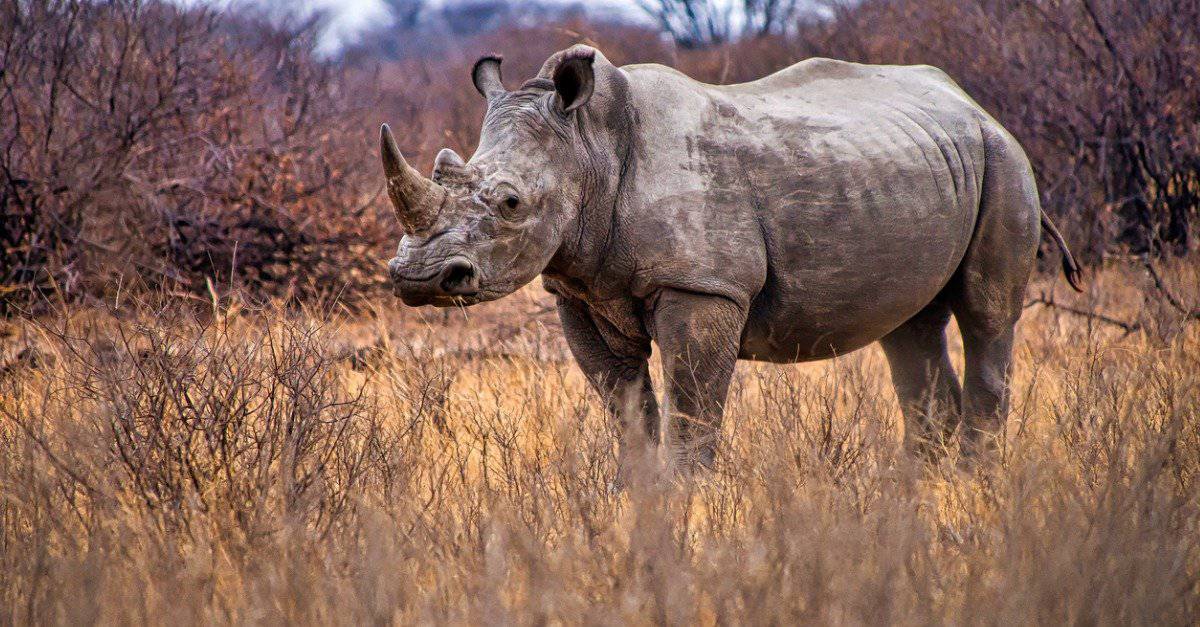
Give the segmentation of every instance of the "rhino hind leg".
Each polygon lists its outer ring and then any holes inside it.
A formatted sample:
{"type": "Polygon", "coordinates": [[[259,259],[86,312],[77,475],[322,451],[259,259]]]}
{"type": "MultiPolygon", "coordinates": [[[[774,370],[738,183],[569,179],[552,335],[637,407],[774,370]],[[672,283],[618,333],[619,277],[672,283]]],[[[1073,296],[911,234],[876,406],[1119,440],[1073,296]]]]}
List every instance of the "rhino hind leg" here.
{"type": "Polygon", "coordinates": [[[946,443],[958,424],[961,412],[962,396],[959,383],[949,357],[945,331],[951,311],[946,303],[937,300],[880,341],[888,361],[895,390],[905,420],[904,443],[907,450],[932,459],[945,449],[946,443]]]}
{"type": "Polygon", "coordinates": [[[998,448],[1003,434],[1003,426],[1008,413],[1013,329],[1008,329],[992,333],[972,333],[964,330],[964,346],[966,358],[964,377],[964,427],[961,438],[964,455],[969,457],[998,448]]]}
{"type": "Polygon", "coordinates": [[[1023,297],[1034,267],[1040,231],[1040,205],[1032,172],[1024,154],[1011,136],[1001,131],[985,129],[986,165],[978,217],[973,237],[963,261],[945,293],[962,334],[965,362],[963,377],[963,411],[961,440],[964,454],[968,456],[995,449],[1003,434],[1002,428],[1008,412],[1014,329],[1023,309],[1023,297]]]}

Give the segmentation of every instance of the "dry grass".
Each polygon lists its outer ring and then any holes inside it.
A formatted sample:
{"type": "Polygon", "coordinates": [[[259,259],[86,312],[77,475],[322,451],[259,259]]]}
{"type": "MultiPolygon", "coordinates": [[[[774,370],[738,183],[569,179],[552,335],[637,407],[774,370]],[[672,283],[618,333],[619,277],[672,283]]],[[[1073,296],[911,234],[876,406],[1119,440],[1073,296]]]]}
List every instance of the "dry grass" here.
{"type": "Polygon", "coordinates": [[[703,50],[673,50],[652,31],[619,24],[514,25],[454,43],[463,53],[441,57],[317,59],[313,23],[279,23],[154,0],[0,2],[0,118],[0,144],[0,313],[0,333],[0,624],[19,623],[947,623],[1196,623],[1200,615],[1200,333],[1196,318],[1197,90],[1196,0],[1136,4],[1109,0],[879,0],[845,4],[834,21],[802,25],[793,36],[755,38],[703,50]],[[747,81],[814,54],[874,62],[932,63],[944,67],[1016,134],[1031,154],[1047,206],[1088,261],[1127,247],[1173,251],[1188,265],[1164,270],[1175,305],[1136,266],[1095,273],[1087,299],[1037,286],[1043,305],[1030,306],[1020,330],[1013,410],[999,460],[965,470],[952,455],[933,466],[898,453],[898,410],[877,348],[805,366],[740,365],[727,412],[723,455],[714,473],[681,480],[649,461],[626,491],[613,491],[615,432],[566,353],[547,296],[537,289],[464,312],[414,312],[389,301],[370,311],[380,264],[396,241],[372,145],[379,121],[395,122],[405,152],[426,171],[440,146],[472,153],[484,107],[467,79],[476,53],[503,51],[510,83],[531,75],[550,52],[580,41],[597,43],[615,63],[664,61],[708,82],[747,81]],[[1064,309],[1099,309],[1136,333],[1064,309]],[[267,308],[242,301],[267,294],[279,300],[267,308]],[[346,307],[316,307],[335,293],[346,307]]]}
{"type": "MultiPolygon", "coordinates": [[[[393,307],[353,320],[315,311],[230,309],[202,315],[161,303],[122,303],[119,313],[93,309],[10,325],[0,383],[0,622],[515,623],[1196,623],[1200,572],[1200,332],[1143,303],[1140,275],[1116,268],[1092,278],[1098,306],[1147,326],[1135,335],[1042,307],[1030,307],[1020,327],[1013,411],[1002,456],[995,463],[964,471],[952,457],[932,467],[898,453],[898,412],[880,353],[874,347],[832,362],[800,366],[740,365],[726,421],[724,456],[715,472],[686,481],[649,469],[624,492],[612,492],[615,436],[566,354],[540,291],[532,287],[510,301],[429,318],[393,307]]],[[[1179,286],[1197,277],[1185,267],[1171,274],[1179,286]]]]}

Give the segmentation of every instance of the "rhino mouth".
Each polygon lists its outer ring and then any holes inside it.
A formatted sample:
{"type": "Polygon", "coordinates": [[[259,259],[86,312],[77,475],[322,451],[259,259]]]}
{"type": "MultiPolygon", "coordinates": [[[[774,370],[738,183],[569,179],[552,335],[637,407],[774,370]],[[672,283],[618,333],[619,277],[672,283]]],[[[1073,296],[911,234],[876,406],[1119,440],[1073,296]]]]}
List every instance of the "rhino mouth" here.
{"type": "Polygon", "coordinates": [[[477,292],[465,295],[455,295],[403,292],[396,288],[395,293],[405,305],[410,307],[431,306],[437,308],[457,308],[466,307],[499,299],[509,294],[510,290],[483,288],[477,292]]]}
{"type": "Polygon", "coordinates": [[[409,275],[397,273],[393,278],[393,282],[400,283],[423,284],[435,279],[441,270],[436,268],[423,274],[417,275],[409,275]]]}
{"type": "Polygon", "coordinates": [[[416,307],[428,305],[438,308],[464,307],[473,305],[484,301],[479,295],[465,296],[418,295],[400,294],[400,298],[405,305],[412,307],[416,307]]]}

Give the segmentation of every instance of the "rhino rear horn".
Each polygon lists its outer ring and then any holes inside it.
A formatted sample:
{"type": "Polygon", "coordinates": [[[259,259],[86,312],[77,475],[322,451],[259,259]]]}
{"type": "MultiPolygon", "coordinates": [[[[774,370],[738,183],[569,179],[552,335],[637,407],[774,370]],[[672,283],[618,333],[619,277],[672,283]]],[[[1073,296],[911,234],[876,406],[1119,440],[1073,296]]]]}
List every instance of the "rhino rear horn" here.
{"type": "Polygon", "coordinates": [[[433,180],[440,182],[446,180],[453,181],[466,179],[470,174],[470,167],[456,152],[449,148],[443,148],[437,155],[434,162],[433,171],[433,180]]]}
{"type": "Polygon", "coordinates": [[[497,55],[489,55],[481,58],[476,62],[472,70],[472,80],[476,88],[485,98],[490,99],[495,95],[506,91],[502,83],[500,66],[503,58],[497,55]]]}

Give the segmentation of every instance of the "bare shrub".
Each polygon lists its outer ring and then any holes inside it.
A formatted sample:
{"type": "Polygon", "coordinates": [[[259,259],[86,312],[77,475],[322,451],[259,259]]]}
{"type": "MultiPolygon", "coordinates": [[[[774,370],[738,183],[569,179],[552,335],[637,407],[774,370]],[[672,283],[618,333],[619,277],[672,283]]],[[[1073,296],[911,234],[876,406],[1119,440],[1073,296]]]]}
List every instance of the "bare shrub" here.
{"type": "MultiPolygon", "coordinates": [[[[234,308],[201,320],[182,308],[142,300],[119,316],[81,309],[55,322],[21,320],[11,340],[53,358],[22,362],[0,380],[0,619],[8,622],[372,622],[941,623],[996,622],[1193,624],[1200,613],[1200,496],[1200,385],[1196,326],[1184,327],[1171,344],[1047,309],[1027,312],[1016,351],[1013,409],[1002,455],[992,463],[962,469],[951,459],[928,465],[899,454],[899,416],[880,351],[870,349],[832,362],[795,367],[742,363],[731,400],[716,471],[678,478],[649,466],[651,475],[616,493],[613,428],[573,365],[536,356],[552,351],[551,332],[532,328],[528,355],[485,356],[432,350],[443,327],[415,328],[384,313],[368,323],[279,307],[260,316],[234,308]],[[357,365],[344,341],[351,337],[373,350],[367,365],[357,365]]],[[[1125,319],[1141,317],[1136,275],[1106,270],[1102,305],[1125,319]]]]}
{"type": "Polygon", "coordinates": [[[82,294],[105,295],[123,282],[200,293],[243,283],[263,293],[314,295],[370,286],[376,279],[372,245],[391,233],[372,202],[377,186],[362,173],[366,140],[342,94],[344,88],[330,64],[313,58],[313,23],[272,25],[159,2],[5,1],[1,9],[0,111],[6,121],[0,136],[0,202],[3,206],[0,288],[5,310],[55,292],[71,300],[82,294]]]}
{"type": "Polygon", "coordinates": [[[354,506],[353,488],[371,482],[372,466],[387,435],[361,386],[351,390],[335,376],[326,331],[318,320],[304,320],[267,327],[262,334],[248,335],[224,320],[201,323],[185,311],[157,308],[130,322],[104,318],[40,328],[60,357],[59,368],[43,374],[39,391],[17,380],[5,381],[4,418],[51,462],[53,471],[38,480],[54,482],[60,490],[78,494],[91,508],[119,504],[143,511],[168,528],[187,525],[196,515],[228,517],[246,535],[261,534],[284,522],[311,526],[324,532],[354,506]],[[66,460],[78,460],[79,466],[71,470],[66,460]]]}
{"type": "Polygon", "coordinates": [[[1198,191],[1197,84],[1196,0],[1138,3],[1097,0],[990,1],[986,2],[887,0],[829,4],[826,11],[797,12],[793,3],[751,2],[746,9],[772,25],[724,43],[691,48],[672,45],[648,27],[570,18],[532,24],[512,17],[495,28],[455,36],[455,46],[422,44],[422,3],[394,3],[399,30],[376,30],[339,58],[321,59],[313,52],[321,20],[229,13],[154,1],[4,0],[0,5],[0,111],[7,122],[0,131],[0,309],[33,307],[47,296],[70,301],[160,288],[210,300],[236,291],[308,302],[339,294],[346,305],[378,292],[387,278],[380,268],[398,234],[385,200],[371,142],[378,123],[391,120],[407,156],[426,172],[441,146],[472,153],[484,107],[469,82],[469,65],[482,53],[503,52],[509,82],[530,77],[551,52],[581,41],[598,45],[615,64],[661,61],[711,83],[750,81],[814,54],[883,63],[930,63],[945,69],[1018,137],[1033,161],[1045,205],[1090,264],[1127,251],[1183,254],[1193,248],[1198,191]],[[389,37],[408,52],[389,54],[389,37]]]}

